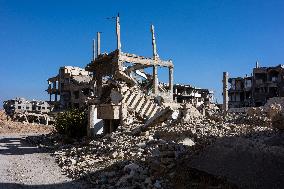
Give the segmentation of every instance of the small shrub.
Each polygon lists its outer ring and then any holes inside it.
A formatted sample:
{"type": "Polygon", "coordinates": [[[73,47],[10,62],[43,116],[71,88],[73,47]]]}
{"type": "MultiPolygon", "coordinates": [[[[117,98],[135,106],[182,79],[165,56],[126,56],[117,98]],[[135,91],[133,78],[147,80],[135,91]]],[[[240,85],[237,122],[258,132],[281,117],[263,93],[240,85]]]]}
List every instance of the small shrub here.
{"type": "Polygon", "coordinates": [[[55,121],[55,128],[58,132],[59,133],[67,136],[68,137],[72,137],[77,138],[85,136],[87,131],[87,113],[88,112],[77,109],[72,109],[58,114],[55,121]]]}

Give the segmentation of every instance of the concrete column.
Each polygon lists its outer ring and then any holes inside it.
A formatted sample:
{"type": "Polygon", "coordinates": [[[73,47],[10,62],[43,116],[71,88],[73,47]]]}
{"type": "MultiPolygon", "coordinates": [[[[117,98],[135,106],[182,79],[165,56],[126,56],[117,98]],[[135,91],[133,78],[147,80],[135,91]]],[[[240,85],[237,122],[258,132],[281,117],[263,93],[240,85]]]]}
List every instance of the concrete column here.
{"type": "Polygon", "coordinates": [[[120,22],[119,13],[118,16],[116,18],[116,30],[117,44],[117,48],[119,51],[120,53],[121,51],[121,44],[120,29],[120,22]]]}
{"type": "Polygon", "coordinates": [[[96,54],[97,58],[101,53],[101,48],[100,45],[101,47],[100,43],[101,39],[100,41],[100,32],[97,32],[97,49],[95,50],[97,50],[96,54]]]}
{"type": "Polygon", "coordinates": [[[157,70],[157,66],[153,66],[153,91],[151,91],[155,94],[158,94],[158,83],[157,70]]]}
{"type": "Polygon", "coordinates": [[[228,111],[228,79],[229,75],[228,77],[228,72],[223,72],[223,111],[226,112],[228,111]]]}
{"type": "Polygon", "coordinates": [[[95,107],[97,106],[93,105],[90,105],[88,108],[88,119],[87,132],[87,136],[89,137],[93,137],[94,131],[95,119],[94,121],[95,115],[95,107]]]}
{"type": "Polygon", "coordinates": [[[155,36],[154,27],[155,26],[151,25],[152,40],[152,44],[153,54],[153,58],[156,60],[158,56],[157,51],[156,43],[155,36]]]}
{"type": "Polygon", "coordinates": [[[169,69],[169,90],[171,95],[173,96],[173,69],[171,66],[169,69]]]}
{"type": "Polygon", "coordinates": [[[93,46],[92,59],[95,60],[96,56],[96,42],[94,38],[93,41],[93,46]]]}

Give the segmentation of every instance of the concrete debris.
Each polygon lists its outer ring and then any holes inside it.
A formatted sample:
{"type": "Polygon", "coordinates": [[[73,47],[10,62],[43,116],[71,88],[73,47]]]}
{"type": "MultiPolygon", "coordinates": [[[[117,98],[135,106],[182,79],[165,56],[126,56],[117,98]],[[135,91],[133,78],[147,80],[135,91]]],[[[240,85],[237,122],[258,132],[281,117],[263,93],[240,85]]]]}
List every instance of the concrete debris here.
{"type": "Polygon", "coordinates": [[[265,105],[264,106],[248,108],[247,110],[247,114],[250,116],[267,116],[267,118],[271,119],[275,116],[284,111],[284,97],[276,97],[269,99],[265,105]]]}
{"type": "Polygon", "coordinates": [[[186,146],[194,146],[195,144],[193,140],[189,138],[185,138],[182,142],[181,140],[181,143],[186,146]]]}
{"type": "Polygon", "coordinates": [[[8,116],[4,110],[0,110],[0,132],[1,134],[16,133],[48,133],[53,131],[54,130],[52,126],[48,125],[42,125],[34,123],[33,124],[27,123],[16,122],[11,119],[10,116],[8,116]]]}
{"type": "Polygon", "coordinates": [[[272,119],[272,127],[275,128],[279,129],[280,130],[284,130],[284,113],[282,112],[283,113],[279,113],[273,116],[272,119]]]}
{"type": "MultiPolygon", "coordinates": [[[[178,167],[180,162],[194,154],[198,153],[221,137],[244,137],[257,138],[261,132],[275,133],[272,128],[260,126],[252,126],[247,124],[233,123],[238,119],[238,115],[229,114],[224,118],[218,121],[196,114],[199,117],[194,117],[191,121],[182,123],[170,122],[168,124],[160,123],[154,127],[150,127],[139,135],[134,136],[132,132],[135,128],[139,128],[144,123],[135,123],[127,127],[121,126],[111,133],[104,136],[98,137],[86,145],[79,144],[64,148],[55,152],[57,160],[63,171],[67,174],[75,178],[83,177],[87,174],[89,180],[93,183],[95,188],[114,188],[136,186],[139,188],[175,188],[176,178],[179,173],[178,167]]],[[[195,114],[197,109],[193,109],[195,114]]]]}
{"type": "Polygon", "coordinates": [[[198,119],[202,118],[202,114],[192,105],[190,104],[184,104],[183,103],[182,108],[180,111],[180,118],[182,122],[190,122],[196,119],[198,119]]]}
{"type": "Polygon", "coordinates": [[[5,101],[4,100],[3,109],[4,107],[6,113],[11,119],[15,121],[19,121],[25,123],[35,123],[48,125],[53,123],[53,117],[49,114],[52,109],[52,107],[48,102],[44,101],[40,101],[34,100],[30,101],[23,98],[17,98],[5,101]]]}

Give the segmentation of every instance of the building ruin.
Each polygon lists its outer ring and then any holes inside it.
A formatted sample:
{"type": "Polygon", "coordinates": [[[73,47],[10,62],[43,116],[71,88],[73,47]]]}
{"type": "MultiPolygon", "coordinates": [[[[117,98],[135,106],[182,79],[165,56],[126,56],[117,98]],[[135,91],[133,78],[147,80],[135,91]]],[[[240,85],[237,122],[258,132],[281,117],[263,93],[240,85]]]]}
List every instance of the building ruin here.
{"type": "Polygon", "coordinates": [[[93,92],[91,80],[92,80],[92,73],[87,71],[82,68],[70,66],[63,66],[65,67],[60,67],[58,75],[55,76],[48,79],[48,87],[47,91],[50,97],[49,100],[51,104],[55,107],[55,110],[63,110],[71,108],[81,108],[87,106],[87,100],[88,96],[91,96],[93,92]]]}
{"type": "Polygon", "coordinates": [[[210,89],[205,89],[194,87],[190,85],[186,84],[174,84],[173,89],[173,100],[178,103],[189,103],[197,107],[201,106],[203,104],[208,104],[213,102],[214,100],[213,91],[208,90],[210,89]]]}
{"type": "Polygon", "coordinates": [[[152,42],[152,47],[153,57],[146,57],[123,52],[121,47],[120,30],[120,24],[119,15],[116,18],[116,34],[117,44],[116,48],[113,52],[100,54],[100,32],[97,36],[96,51],[95,49],[96,55],[92,61],[86,66],[86,70],[93,73],[93,79],[95,83],[94,94],[90,103],[96,106],[97,110],[97,117],[103,120],[104,124],[104,132],[106,133],[114,131],[119,124],[123,125],[128,124],[132,121],[131,117],[134,117],[147,125],[166,120],[171,115],[172,111],[169,107],[164,107],[163,102],[173,102],[173,72],[174,66],[171,60],[161,60],[157,52],[156,42],[154,30],[154,26],[151,24],[152,42]],[[169,77],[169,81],[168,88],[166,88],[158,82],[158,67],[164,68],[168,69],[169,77]],[[153,72],[148,73],[144,70],[149,67],[153,72]]]}
{"type": "Polygon", "coordinates": [[[229,108],[233,108],[254,107],[263,106],[267,101],[269,99],[273,97],[284,97],[284,65],[280,65],[272,67],[259,67],[258,61],[255,68],[253,68],[252,75],[243,77],[229,78],[230,87],[228,91],[229,99],[229,108]]]}
{"type": "Polygon", "coordinates": [[[120,30],[120,19],[118,15],[116,18],[116,49],[109,53],[101,53],[101,33],[97,32],[96,40],[93,40],[93,54],[91,62],[87,65],[85,69],[76,67],[68,66],[60,67],[58,75],[48,79],[48,87],[47,91],[50,97],[50,104],[54,105],[54,110],[63,111],[70,108],[86,108],[88,105],[89,115],[89,128],[88,132],[91,133],[90,129],[93,129],[95,133],[108,133],[114,131],[118,125],[126,125],[136,121],[144,123],[144,127],[164,121],[171,118],[173,111],[181,107],[181,103],[189,103],[196,107],[205,107],[213,101],[213,92],[206,89],[197,88],[189,85],[174,84],[174,78],[173,74],[174,66],[172,60],[162,60],[159,56],[157,52],[155,33],[153,24],[150,28],[152,39],[152,57],[146,57],[134,54],[123,52],[121,47],[120,30]],[[158,68],[163,68],[168,70],[168,83],[159,82],[158,75],[158,68]]]}
{"type": "Polygon", "coordinates": [[[25,122],[34,123],[47,124],[45,125],[51,124],[52,120],[48,114],[49,114],[52,109],[52,108],[47,101],[34,100],[30,101],[23,98],[16,98],[10,100],[4,101],[3,107],[5,110],[6,114],[12,118],[13,120],[25,122]]]}

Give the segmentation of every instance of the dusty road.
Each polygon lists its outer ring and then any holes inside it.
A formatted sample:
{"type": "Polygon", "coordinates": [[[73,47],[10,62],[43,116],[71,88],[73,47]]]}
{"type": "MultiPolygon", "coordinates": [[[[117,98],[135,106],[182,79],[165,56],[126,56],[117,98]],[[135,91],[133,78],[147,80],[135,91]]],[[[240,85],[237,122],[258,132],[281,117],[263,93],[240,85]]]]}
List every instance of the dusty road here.
{"type": "Polygon", "coordinates": [[[24,140],[27,134],[0,134],[0,189],[23,189],[27,188],[32,189],[38,188],[41,189],[50,189],[54,188],[67,189],[71,188],[73,189],[86,188],[86,186],[78,181],[73,181],[62,174],[61,170],[55,162],[54,158],[50,156],[50,154],[44,152],[40,149],[35,146],[31,146],[24,140]]]}

